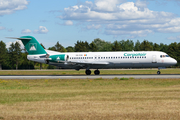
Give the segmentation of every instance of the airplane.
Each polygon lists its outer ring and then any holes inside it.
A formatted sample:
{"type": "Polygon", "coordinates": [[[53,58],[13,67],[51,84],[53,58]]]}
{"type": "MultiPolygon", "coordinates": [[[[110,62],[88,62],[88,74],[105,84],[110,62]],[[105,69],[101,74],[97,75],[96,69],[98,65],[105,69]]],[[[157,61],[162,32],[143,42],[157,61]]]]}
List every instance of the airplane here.
{"type": "Polygon", "coordinates": [[[172,58],[164,52],[158,51],[128,51],[108,52],[65,52],[63,53],[44,49],[34,37],[30,36],[23,36],[19,38],[11,38],[21,40],[25,47],[28,53],[27,58],[29,60],[41,63],[57,66],[63,69],[76,69],[74,70],[86,69],[85,72],[86,75],[91,75],[91,70],[89,69],[96,69],[94,72],[95,75],[99,75],[100,73],[99,69],[128,68],[158,68],[157,75],[161,74],[160,69],[166,67],[175,65],[178,62],[173,58],[172,58]]]}

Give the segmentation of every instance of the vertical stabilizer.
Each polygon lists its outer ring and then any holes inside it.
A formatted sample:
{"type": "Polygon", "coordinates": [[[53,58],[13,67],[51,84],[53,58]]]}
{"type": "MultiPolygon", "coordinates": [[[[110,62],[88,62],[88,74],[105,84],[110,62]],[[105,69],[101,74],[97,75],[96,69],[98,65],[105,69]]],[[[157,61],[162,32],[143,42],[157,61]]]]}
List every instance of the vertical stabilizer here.
{"type": "Polygon", "coordinates": [[[16,38],[20,40],[21,40],[24,45],[26,49],[29,54],[29,55],[40,54],[47,54],[45,50],[44,49],[34,37],[30,36],[23,36],[19,38],[16,38]]]}

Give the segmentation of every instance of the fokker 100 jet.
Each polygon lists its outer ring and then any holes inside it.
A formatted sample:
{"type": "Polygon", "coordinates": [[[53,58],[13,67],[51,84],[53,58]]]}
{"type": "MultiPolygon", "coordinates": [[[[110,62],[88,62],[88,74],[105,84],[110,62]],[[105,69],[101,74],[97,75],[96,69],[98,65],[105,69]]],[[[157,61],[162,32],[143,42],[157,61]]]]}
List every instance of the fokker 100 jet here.
{"type": "Polygon", "coordinates": [[[109,52],[70,52],[64,53],[48,50],[43,49],[43,48],[35,38],[31,36],[25,36],[18,38],[13,38],[21,40],[25,47],[28,53],[27,59],[33,61],[41,63],[45,63],[51,65],[57,66],[61,68],[68,69],[74,69],[78,70],[82,69],[86,69],[85,71],[86,75],[90,75],[91,74],[91,70],[89,69],[96,69],[94,72],[95,75],[99,75],[100,73],[101,72],[97,69],[102,69],[123,68],[158,68],[157,74],[160,74],[160,68],[171,66],[175,65],[177,62],[176,60],[170,57],[170,56],[163,52],[157,51],[139,51],[109,52]]]}

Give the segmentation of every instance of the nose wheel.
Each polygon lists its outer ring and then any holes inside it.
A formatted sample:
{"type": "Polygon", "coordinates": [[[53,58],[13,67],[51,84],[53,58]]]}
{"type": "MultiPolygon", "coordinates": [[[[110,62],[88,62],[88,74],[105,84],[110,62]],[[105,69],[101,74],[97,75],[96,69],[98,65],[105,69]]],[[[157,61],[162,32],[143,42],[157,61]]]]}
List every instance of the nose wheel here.
{"type": "Polygon", "coordinates": [[[162,73],[159,71],[157,71],[157,74],[160,75],[162,73]]]}

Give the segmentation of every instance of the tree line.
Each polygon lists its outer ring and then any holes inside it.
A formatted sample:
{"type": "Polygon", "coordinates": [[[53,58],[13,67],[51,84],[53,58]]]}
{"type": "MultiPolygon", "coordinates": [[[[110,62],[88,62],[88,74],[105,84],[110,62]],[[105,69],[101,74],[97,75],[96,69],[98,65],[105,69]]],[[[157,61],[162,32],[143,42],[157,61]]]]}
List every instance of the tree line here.
{"type": "MultiPolygon", "coordinates": [[[[86,42],[88,41],[83,41],[79,40],[76,42],[74,46],[63,47],[59,42],[59,41],[53,46],[48,48],[48,50],[51,50],[61,52],[88,52],[107,51],[133,51],[131,50],[138,51],[162,51],[166,53],[170,56],[174,58],[178,61],[176,67],[180,67],[180,43],[176,43],[176,42],[169,44],[169,45],[161,43],[159,44],[151,42],[147,40],[140,42],[138,39],[135,43],[131,40],[125,40],[117,41],[117,40],[112,43],[107,41],[101,40],[100,38],[96,38],[98,39],[94,39],[91,43],[86,42]]],[[[23,50],[21,47],[19,43],[18,42],[14,43],[11,43],[9,48],[6,48],[6,44],[2,41],[0,41],[0,70],[3,69],[35,69],[35,66],[40,66],[42,69],[42,64],[27,60],[27,56],[28,54],[25,48],[23,50]]],[[[44,67],[49,68],[55,68],[55,67],[43,64],[44,67]]],[[[46,49],[43,45],[42,43],[41,46],[46,49]]]]}

